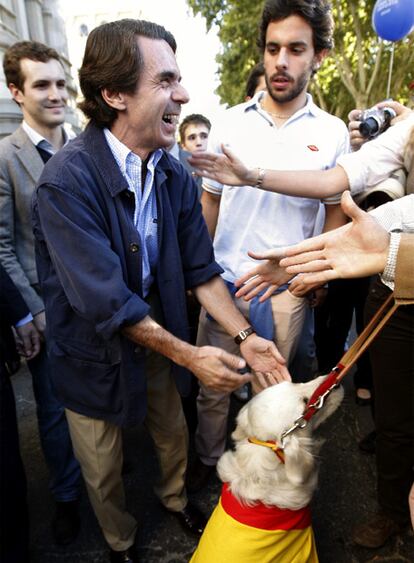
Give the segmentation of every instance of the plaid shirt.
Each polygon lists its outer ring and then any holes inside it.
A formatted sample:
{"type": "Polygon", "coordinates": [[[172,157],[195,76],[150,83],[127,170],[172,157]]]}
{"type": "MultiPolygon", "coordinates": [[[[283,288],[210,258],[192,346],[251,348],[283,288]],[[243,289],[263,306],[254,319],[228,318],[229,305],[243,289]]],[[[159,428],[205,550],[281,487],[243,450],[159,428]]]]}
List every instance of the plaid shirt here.
{"type": "Polygon", "coordinates": [[[153,189],[155,169],[162,155],[162,150],[158,149],[152,153],[147,164],[147,172],[144,186],[142,186],[142,160],[125,145],[114,136],[108,129],[104,129],[105,138],[122,174],[128,183],[129,189],[135,195],[135,202],[134,223],[142,242],[142,284],[144,297],[148,294],[153,281],[154,273],[158,258],[158,244],[157,209],[155,192],[153,189]]]}

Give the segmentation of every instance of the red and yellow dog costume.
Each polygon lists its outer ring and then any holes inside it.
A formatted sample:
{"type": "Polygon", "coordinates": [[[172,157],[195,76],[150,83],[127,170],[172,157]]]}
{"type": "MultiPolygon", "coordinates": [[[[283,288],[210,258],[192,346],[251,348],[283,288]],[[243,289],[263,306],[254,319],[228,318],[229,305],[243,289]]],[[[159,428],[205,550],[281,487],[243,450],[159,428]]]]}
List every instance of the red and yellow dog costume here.
{"type": "Polygon", "coordinates": [[[277,507],[269,507],[260,502],[252,506],[242,505],[232,494],[227,484],[224,484],[219,502],[209,520],[199,544],[192,558],[190,563],[318,563],[318,559],[311,524],[311,519],[309,506],[299,510],[281,509],[277,507]]]}

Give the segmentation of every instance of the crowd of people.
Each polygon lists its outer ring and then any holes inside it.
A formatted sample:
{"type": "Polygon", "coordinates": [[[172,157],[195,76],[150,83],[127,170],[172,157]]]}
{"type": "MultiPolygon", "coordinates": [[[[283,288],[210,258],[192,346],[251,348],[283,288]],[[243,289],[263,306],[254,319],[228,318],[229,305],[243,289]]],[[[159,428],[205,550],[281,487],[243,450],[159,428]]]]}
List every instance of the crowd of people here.
{"type": "Polygon", "coordinates": [[[24,357],[32,377],[41,445],[50,474],[50,490],[57,505],[51,526],[56,544],[67,545],[77,537],[80,528],[79,499],[81,478],[107,544],[111,563],[138,562],[135,543],[137,522],[127,509],[122,477],[123,457],[122,427],[144,423],[153,438],[161,473],[154,490],[162,505],[191,533],[201,536],[207,519],[186,495],[204,488],[225,449],[231,392],[242,397],[287,380],[302,382],[331,369],[343,355],[354,311],[359,333],[392,290],[401,305],[360,362],[355,376],[355,399],[359,405],[371,405],[376,427],[367,449],[376,455],[379,511],[354,528],[354,542],[375,549],[406,528],[414,509],[413,317],[414,147],[414,112],[396,102],[389,102],[397,116],[388,130],[369,142],[360,133],[361,110],[351,112],[349,125],[315,105],[308,85],[334,43],[331,5],[325,0],[267,0],[258,27],[261,62],[251,70],[244,102],[230,109],[214,124],[202,114],[187,115],[178,126],[182,106],[189,100],[175,59],[176,43],[171,33],[156,23],[128,19],[102,24],[89,34],[79,75],[83,99],[79,106],[89,121],[84,131],[74,139],[64,128],[67,94],[65,74],[57,51],[35,41],[18,42],[7,49],[2,66],[11,95],[22,111],[23,121],[14,133],[0,141],[0,405],[0,484],[1,562],[26,563],[30,560],[25,472],[20,455],[15,404],[10,379],[24,357]],[[196,457],[188,468],[189,431],[194,432],[196,457]]]}

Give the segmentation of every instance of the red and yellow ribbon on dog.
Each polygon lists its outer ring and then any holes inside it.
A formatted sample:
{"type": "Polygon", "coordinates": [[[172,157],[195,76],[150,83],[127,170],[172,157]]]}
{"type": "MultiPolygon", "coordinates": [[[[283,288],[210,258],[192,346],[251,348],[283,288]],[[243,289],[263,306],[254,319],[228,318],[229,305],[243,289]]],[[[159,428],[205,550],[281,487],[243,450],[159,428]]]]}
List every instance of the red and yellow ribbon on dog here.
{"type": "Polygon", "coordinates": [[[277,507],[269,507],[261,503],[250,506],[243,505],[234,497],[226,484],[224,484],[221,497],[207,525],[190,563],[319,563],[311,524],[310,507],[297,510],[281,509],[277,507]]]}

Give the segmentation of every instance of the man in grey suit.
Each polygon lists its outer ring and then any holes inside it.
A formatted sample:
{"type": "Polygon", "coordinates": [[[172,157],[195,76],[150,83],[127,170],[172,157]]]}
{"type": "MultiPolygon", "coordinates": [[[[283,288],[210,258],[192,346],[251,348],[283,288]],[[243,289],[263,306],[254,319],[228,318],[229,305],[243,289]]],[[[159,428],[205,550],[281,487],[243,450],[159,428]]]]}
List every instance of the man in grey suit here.
{"type": "MultiPolygon", "coordinates": [[[[31,198],[45,162],[69,140],[63,128],[67,95],[64,69],[55,50],[37,42],[25,41],[12,45],[5,53],[3,67],[8,87],[15,102],[19,105],[23,115],[23,123],[13,134],[0,141],[0,260],[27,304],[34,319],[35,325],[43,340],[46,328],[44,307],[38,284],[31,219],[31,198]]],[[[54,537],[57,543],[65,545],[75,538],[79,529],[78,502],[80,479],[80,468],[74,457],[64,410],[55,397],[52,387],[46,350],[43,344],[41,354],[27,363],[33,379],[33,387],[36,400],[40,438],[43,450],[50,472],[50,488],[56,502],[56,513],[53,522],[54,537]]]]}

